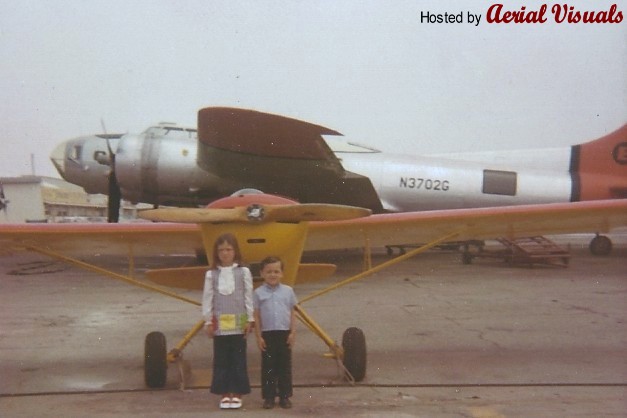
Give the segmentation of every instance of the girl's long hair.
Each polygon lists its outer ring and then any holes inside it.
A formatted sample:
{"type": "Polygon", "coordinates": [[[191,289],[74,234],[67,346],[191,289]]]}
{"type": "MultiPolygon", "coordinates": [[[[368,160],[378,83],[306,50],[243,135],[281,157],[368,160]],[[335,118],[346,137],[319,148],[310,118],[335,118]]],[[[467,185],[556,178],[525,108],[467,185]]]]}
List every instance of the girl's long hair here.
{"type": "Polygon", "coordinates": [[[238,242],[236,237],[231,233],[226,233],[219,236],[216,240],[213,247],[213,252],[212,256],[213,258],[212,263],[213,261],[212,267],[217,268],[220,264],[220,260],[218,254],[218,246],[226,243],[232,246],[234,250],[234,262],[241,265],[241,254],[238,242]]]}

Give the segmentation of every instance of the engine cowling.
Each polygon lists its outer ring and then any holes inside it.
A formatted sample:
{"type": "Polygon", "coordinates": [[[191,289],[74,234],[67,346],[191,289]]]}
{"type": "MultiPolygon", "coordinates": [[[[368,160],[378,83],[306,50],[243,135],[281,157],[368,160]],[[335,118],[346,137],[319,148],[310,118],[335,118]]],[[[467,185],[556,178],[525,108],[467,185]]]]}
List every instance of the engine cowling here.
{"type": "Polygon", "coordinates": [[[197,141],[194,133],[190,130],[167,131],[166,133],[153,128],[139,135],[126,135],[120,141],[116,155],[116,172],[123,198],[131,201],[158,204],[204,204],[237,188],[224,180],[198,167],[196,163],[197,157],[197,141]]]}

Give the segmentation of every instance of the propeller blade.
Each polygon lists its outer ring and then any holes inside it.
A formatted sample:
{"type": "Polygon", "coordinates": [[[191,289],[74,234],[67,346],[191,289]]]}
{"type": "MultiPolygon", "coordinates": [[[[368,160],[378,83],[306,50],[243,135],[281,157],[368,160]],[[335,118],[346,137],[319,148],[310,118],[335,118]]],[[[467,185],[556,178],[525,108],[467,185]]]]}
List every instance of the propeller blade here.
{"type": "Polygon", "coordinates": [[[109,177],[107,208],[107,221],[110,223],[117,223],[119,220],[119,215],[121,203],[121,192],[113,167],[112,168],[109,177]]]}
{"type": "Polygon", "coordinates": [[[335,221],[352,219],[369,216],[372,210],[351,206],[327,204],[297,204],[295,205],[285,205],[269,206],[265,207],[265,214],[264,221],[292,222],[311,221],[335,221]]]}
{"type": "Polygon", "coordinates": [[[241,222],[248,222],[246,207],[239,207],[237,208],[218,209],[198,208],[171,208],[144,210],[138,213],[139,218],[153,221],[166,222],[195,223],[241,222]]]}
{"type": "Polygon", "coordinates": [[[105,138],[109,154],[108,157],[108,164],[111,170],[108,178],[109,182],[108,187],[107,214],[107,221],[110,223],[117,223],[119,220],[119,215],[121,204],[122,195],[121,194],[121,190],[118,183],[115,170],[116,170],[115,163],[115,154],[110,142],[110,137],[106,134],[106,130],[104,124],[104,122],[101,118],[101,123],[105,132],[105,138]]]}

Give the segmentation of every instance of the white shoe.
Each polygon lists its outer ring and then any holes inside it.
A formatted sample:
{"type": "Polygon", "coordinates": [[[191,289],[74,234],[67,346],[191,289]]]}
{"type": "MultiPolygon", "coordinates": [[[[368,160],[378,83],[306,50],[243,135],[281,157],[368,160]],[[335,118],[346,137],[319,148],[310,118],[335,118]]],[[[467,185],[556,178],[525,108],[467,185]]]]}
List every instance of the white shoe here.
{"type": "MultiPolygon", "coordinates": [[[[231,398],[227,397],[223,397],[221,400],[219,405],[221,409],[230,409],[231,407],[231,398]]],[[[241,405],[241,400],[240,402],[240,407],[241,405]]]]}
{"type": "Polygon", "coordinates": [[[234,397],[232,399],[231,397],[230,408],[233,409],[240,409],[242,406],[242,401],[240,398],[234,397]]]}

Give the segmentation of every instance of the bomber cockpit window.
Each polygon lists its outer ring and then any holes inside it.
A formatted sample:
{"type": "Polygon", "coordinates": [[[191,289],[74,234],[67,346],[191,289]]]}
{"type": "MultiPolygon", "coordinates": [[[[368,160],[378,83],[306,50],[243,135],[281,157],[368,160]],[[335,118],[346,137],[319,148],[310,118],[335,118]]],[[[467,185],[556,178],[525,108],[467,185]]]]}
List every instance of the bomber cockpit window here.
{"type": "Polygon", "coordinates": [[[81,145],[73,145],[69,151],[68,156],[69,159],[76,162],[80,162],[82,158],[83,146],[81,145]]]}
{"type": "Polygon", "coordinates": [[[192,128],[181,127],[171,124],[167,123],[163,123],[156,126],[149,127],[144,133],[147,137],[156,137],[197,138],[197,130],[192,128]]]}

